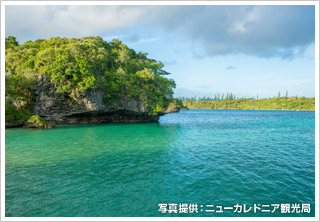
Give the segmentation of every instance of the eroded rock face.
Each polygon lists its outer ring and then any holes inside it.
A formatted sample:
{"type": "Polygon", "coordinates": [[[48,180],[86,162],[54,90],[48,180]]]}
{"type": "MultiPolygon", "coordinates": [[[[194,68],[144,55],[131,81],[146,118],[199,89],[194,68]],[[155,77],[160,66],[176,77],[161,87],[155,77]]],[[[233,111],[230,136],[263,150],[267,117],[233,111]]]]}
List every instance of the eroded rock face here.
{"type": "Polygon", "coordinates": [[[19,123],[16,121],[6,121],[5,124],[5,128],[12,128],[19,127],[23,127],[24,124],[23,123],[19,123]]]}
{"type": "Polygon", "coordinates": [[[125,98],[117,99],[113,104],[115,105],[109,105],[104,102],[104,98],[105,92],[101,89],[93,89],[87,90],[83,96],[76,100],[72,99],[68,95],[56,92],[54,85],[50,83],[49,79],[45,78],[39,79],[39,82],[35,94],[34,114],[41,116],[43,119],[52,124],[92,124],[116,122],[118,123],[137,122],[153,122],[158,121],[160,115],[148,115],[149,110],[142,101],[136,100],[129,98],[125,98]]]}
{"type": "Polygon", "coordinates": [[[37,128],[48,129],[53,128],[53,125],[48,125],[50,124],[46,125],[41,125],[36,122],[34,123],[32,123],[28,122],[24,124],[23,127],[26,128],[37,128]]]}

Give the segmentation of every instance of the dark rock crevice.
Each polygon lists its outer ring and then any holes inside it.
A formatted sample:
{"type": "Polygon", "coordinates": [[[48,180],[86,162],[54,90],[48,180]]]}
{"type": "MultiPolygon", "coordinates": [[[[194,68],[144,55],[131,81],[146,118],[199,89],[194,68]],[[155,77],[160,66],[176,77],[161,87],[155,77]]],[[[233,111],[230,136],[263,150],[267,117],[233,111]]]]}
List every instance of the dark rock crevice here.
{"type": "Polygon", "coordinates": [[[68,95],[56,92],[54,85],[50,83],[49,79],[45,78],[41,78],[36,88],[33,114],[38,115],[48,122],[52,125],[69,124],[88,124],[111,123],[129,123],[150,122],[154,122],[158,121],[160,116],[165,114],[163,112],[156,115],[149,115],[149,108],[144,103],[144,101],[127,97],[117,98],[112,105],[105,103],[104,99],[105,93],[103,89],[96,88],[88,90],[81,97],[76,100],[72,99],[68,95]]]}
{"type": "Polygon", "coordinates": [[[115,111],[117,112],[99,113],[88,113],[74,114],[69,116],[65,116],[65,118],[63,122],[57,122],[57,124],[91,124],[110,123],[130,123],[151,122],[155,122],[159,120],[159,116],[157,115],[150,116],[148,115],[132,113],[131,114],[127,112],[115,111]]]}

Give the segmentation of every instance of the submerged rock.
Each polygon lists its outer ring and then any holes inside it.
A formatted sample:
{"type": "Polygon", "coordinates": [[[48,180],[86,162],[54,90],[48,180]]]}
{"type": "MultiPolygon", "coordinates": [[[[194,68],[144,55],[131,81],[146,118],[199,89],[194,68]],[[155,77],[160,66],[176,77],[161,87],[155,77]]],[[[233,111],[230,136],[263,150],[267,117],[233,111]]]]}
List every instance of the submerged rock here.
{"type": "Polygon", "coordinates": [[[24,127],[27,128],[52,128],[53,126],[54,125],[48,124],[48,122],[44,120],[38,115],[32,115],[29,120],[25,123],[24,127]]]}

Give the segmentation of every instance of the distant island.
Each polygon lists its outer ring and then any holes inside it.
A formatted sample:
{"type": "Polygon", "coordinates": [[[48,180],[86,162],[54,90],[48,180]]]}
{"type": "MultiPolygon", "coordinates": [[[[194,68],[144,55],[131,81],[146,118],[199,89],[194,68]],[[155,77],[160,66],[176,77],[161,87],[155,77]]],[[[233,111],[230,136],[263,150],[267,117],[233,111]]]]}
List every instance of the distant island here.
{"type": "Polygon", "coordinates": [[[153,122],[158,120],[162,114],[179,111],[180,101],[176,101],[173,97],[173,89],[176,85],[174,81],[165,77],[170,74],[163,69],[163,63],[147,57],[147,53],[137,52],[129,48],[120,41],[116,39],[110,42],[105,41],[99,37],[73,38],[65,38],[53,37],[48,40],[40,39],[33,41],[28,41],[20,45],[14,37],[10,36],[5,39],[5,117],[6,127],[17,127],[21,126],[43,128],[51,127],[56,124],[83,124],[117,122],[153,122]]]}
{"type": "Polygon", "coordinates": [[[288,97],[287,92],[285,96],[280,96],[280,92],[277,97],[269,98],[264,98],[260,99],[256,98],[239,98],[235,96],[231,93],[227,93],[226,95],[222,94],[215,95],[213,98],[209,97],[195,98],[197,97],[185,98],[183,97],[181,98],[183,106],[189,109],[237,109],[260,110],[315,110],[315,98],[297,97],[299,96],[288,97]]]}

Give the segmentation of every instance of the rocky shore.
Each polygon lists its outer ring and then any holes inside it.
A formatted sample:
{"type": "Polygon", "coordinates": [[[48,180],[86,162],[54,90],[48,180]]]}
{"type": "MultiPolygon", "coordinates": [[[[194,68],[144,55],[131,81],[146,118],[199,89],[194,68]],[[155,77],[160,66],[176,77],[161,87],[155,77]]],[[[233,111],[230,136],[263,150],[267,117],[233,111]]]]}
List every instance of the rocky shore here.
{"type": "Polygon", "coordinates": [[[39,126],[38,122],[34,122],[30,121],[25,124],[21,124],[13,122],[6,122],[6,128],[14,127],[41,128],[51,128],[56,125],[96,124],[105,123],[128,123],[151,122],[155,122],[159,120],[159,117],[167,113],[178,112],[179,110],[171,107],[163,111],[156,114],[150,115],[149,110],[142,100],[123,97],[117,99],[111,104],[107,104],[104,100],[105,92],[101,89],[97,88],[89,89],[82,96],[76,100],[70,98],[67,94],[61,93],[57,93],[54,85],[50,82],[48,78],[40,78],[34,93],[35,95],[34,106],[32,115],[37,115],[48,124],[39,126]]]}

